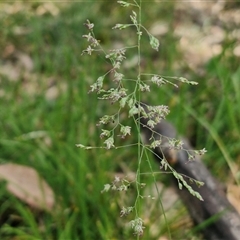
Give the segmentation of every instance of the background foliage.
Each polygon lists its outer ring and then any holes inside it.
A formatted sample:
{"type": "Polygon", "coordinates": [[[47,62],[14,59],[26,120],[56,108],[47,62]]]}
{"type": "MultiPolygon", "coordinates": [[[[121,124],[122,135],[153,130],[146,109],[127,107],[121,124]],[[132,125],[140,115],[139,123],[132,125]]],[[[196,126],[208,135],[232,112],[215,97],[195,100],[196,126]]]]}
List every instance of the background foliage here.
{"type": "MultiPolygon", "coordinates": [[[[1,103],[0,116],[0,160],[2,164],[11,162],[32,167],[43,177],[53,190],[55,195],[55,208],[49,212],[34,209],[7,191],[5,182],[0,182],[0,225],[0,239],[134,239],[131,230],[124,227],[128,220],[119,218],[120,207],[124,204],[134,201],[134,188],[126,193],[101,194],[104,184],[111,181],[116,174],[131,177],[137,166],[135,150],[120,149],[112,151],[98,150],[85,151],[75,148],[76,143],[98,146],[102,145],[99,136],[100,131],[95,125],[102,113],[113,111],[114,107],[97,100],[95,95],[88,95],[89,86],[110,67],[102,56],[81,56],[81,51],[87,47],[81,36],[87,32],[82,23],[87,19],[95,23],[95,33],[101,44],[109,48],[133,44],[136,38],[133,28],[120,32],[110,29],[117,23],[129,23],[129,11],[118,6],[114,1],[105,2],[57,3],[29,2],[1,3],[0,18],[1,22],[0,51],[0,99],[1,103]]],[[[196,149],[206,148],[208,152],[203,159],[215,176],[231,189],[235,187],[234,177],[239,179],[240,119],[240,70],[239,63],[240,35],[239,31],[240,19],[238,2],[224,3],[207,2],[203,3],[172,2],[147,2],[143,4],[143,23],[161,42],[160,53],[149,50],[148,39],[143,39],[143,58],[142,67],[148,72],[154,72],[164,75],[183,76],[199,83],[198,87],[181,85],[178,89],[166,85],[161,89],[153,89],[147,101],[152,104],[169,104],[171,112],[168,120],[173,123],[181,134],[189,138],[196,149]]],[[[178,237],[195,239],[190,229],[192,224],[181,202],[168,186],[168,176],[157,175],[173,240],[178,237]],[[166,183],[164,188],[160,182],[166,183]]],[[[142,207],[142,215],[146,227],[144,235],[145,239],[154,239],[164,236],[168,236],[158,200],[145,200],[142,207]]],[[[130,75],[135,73],[136,57],[130,50],[127,54],[128,59],[125,63],[125,68],[130,75]]],[[[151,178],[146,177],[146,192],[156,196],[151,178]]],[[[130,144],[138,136],[134,135],[126,140],[130,144]]],[[[143,162],[142,169],[149,170],[147,163],[143,162]]],[[[229,197],[233,200],[237,198],[230,193],[229,197]]],[[[153,166],[158,170],[159,166],[153,162],[153,166]]]]}

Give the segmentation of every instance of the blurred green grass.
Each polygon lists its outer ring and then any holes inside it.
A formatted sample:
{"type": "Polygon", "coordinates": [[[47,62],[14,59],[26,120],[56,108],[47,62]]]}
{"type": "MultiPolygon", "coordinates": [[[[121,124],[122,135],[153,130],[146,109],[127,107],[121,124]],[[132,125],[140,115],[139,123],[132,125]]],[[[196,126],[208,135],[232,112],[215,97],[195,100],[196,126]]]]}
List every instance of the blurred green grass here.
{"type": "MultiPolygon", "coordinates": [[[[103,145],[99,138],[99,129],[95,126],[98,118],[109,111],[114,111],[114,107],[98,101],[96,96],[88,94],[89,85],[109,68],[103,57],[95,55],[91,56],[81,56],[81,51],[87,47],[81,36],[87,32],[83,25],[86,18],[95,23],[95,34],[104,46],[112,48],[112,43],[124,41],[131,44],[135,36],[132,31],[121,32],[120,37],[116,31],[110,31],[111,27],[120,22],[128,22],[129,11],[120,8],[112,1],[107,4],[101,3],[82,3],[56,4],[59,13],[55,16],[47,11],[42,15],[37,12],[43,3],[25,3],[21,5],[10,3],[8,7],[13,7],[13,13],[1,10],[1,25],[4,30],[1,34],[0,46],[1,50],[13,46],[15,51],[25,52],[32,60],[35,67],[28,73],[21,72],[15,81],[11,81],[7,75],[1,75],[1,93],[0,128],[1,134],[0,143],[1,163],[11,162],[31,166],[37,170],[53,189],[56,197],[57,209],[52,213],[36,212],[7,192],[3,183],[0,184],[1,222],[0,239],[135,239],[131,231],[123,226],[129,219],[119,219],[120,208],[126,199],[130,202],[134,201],[134,193],[106,194],[101,194],[104,184],[111,181],[115,172],[125,169],[135,171],[137,163],[135,149],[110,151],[99,149],[88,151],[75,148],[76,143],[98,146],[103,145]],[[38,131],[44,131],[47,136],[33,138],[26,134],[34,132],[36,137],[38,131]],[[56,98],[49,92],[51,88],[58,92],[56,98]]],[[[209,151],[204,159],[211,170],[221,180],[229,180],[226,176],[230,173],[224,152],[237,164],[239,164],[239,138],[240,134],[239,123],[239,108],[240,100],[239,81],[240,69],[233,55],[225,54],[233,45],[226,42],[223,52],[205,65],[206,73],[203,78],[183,65],[177,73],[173,64],[182,60],[182,54],[176,47],[178,39],[173,36],[173,2],[158,8],[151,6],[148,11],[148,4],[144,9],[143,20],[148,28],[157,17],[169,22],[169,30],[161,41],[160,55],[154,56],[149,50],[148,39],[143,39],[143,53],[146,60],[145,69],[150,72],[158,72],[164,75],[183,76],[187,74],[190,80],[199,81],[199,87],[183,86],[178,90],[166,86],[162,89],[154,89],[146,100],[153,104],[169,104],[171,109],[169,120],[174,123],[180,133],[191,138],[195,148],[205,148],[209,151]],[[221,146],[210,132],[215,132],[221,140],[221,146]],[[154,61],[157,56],[160,60],[154,61]]],[[[147,218],[145,239],[155,239],[149,229],[154,222],[157,226],[160,235],[167,235],[166,224],[161,218],[161,210],[152,212],[152,215],[147,218]]],[[[175,226],[178,219],[174,216],[168,220],[173,237],[185,236],[186,232],[175,226]]],[[[10,71],[19,71],[15,56],[0,57],[1,65],[11,63],[17,68],[10,71]]],[[[149,171],[147,162],[143,162],[142,169],[149,171]]],[[[127,143],[135,142],[137,136],[132,136],[127,143]]],[[[144,181],[151,183],[152,177],[145,177],[144,181]]],[[[185,217],[186,213],[183,207],[179,209],[185,217]]],[[[159,166],[153,164],[157,171],[159,166]]],[[[158,202],[155,207],[160,209],[158,202]]]]}

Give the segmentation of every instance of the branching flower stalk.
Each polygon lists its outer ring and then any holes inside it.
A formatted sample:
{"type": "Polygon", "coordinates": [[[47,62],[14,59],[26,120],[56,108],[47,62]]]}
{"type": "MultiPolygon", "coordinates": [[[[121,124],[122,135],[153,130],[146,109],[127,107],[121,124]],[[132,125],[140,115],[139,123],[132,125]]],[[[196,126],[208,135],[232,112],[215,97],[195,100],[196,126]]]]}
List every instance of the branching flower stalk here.
{"type": "MultiPolygon", "coordinates": [[[[141,38],[144,33],[148,34],[150,46],[158,52],[159,46],[159,40],[155,37],[143,26],[141,21],[142,17],[142,9],[141,0],[132,0],[132,2],[118,1],[119,4],[124,7],[133,7],[137,9],[137,13],[133,10],[130,16],[131,23],[123,24],[117,23],[112,29],[122,30],[132,26],[136,27],[137,44],[132,46],[106,51],[104,49],[94,35],[94,24],[87,20],[85,25],[90,32],[82,37],[88,41],[89,45],[81,54],[91,55],[95,52],[101,52],[113,67],[101,76],[97,78],[95,82],[90,87],[89,93],[95,92],[100,100],[106,100],[113,104],[119,104],[114,115],[107,115],[102,116],[97,124],[98,127],[104,126],[101,130],[100,138],[105,140],[103,142],[104,146],[97,147],[89,146],[85,146],[81,144],[76,144],[77,147],[83,148],[88,150],[94,148],[102,148],[111,149],[123,147],[137,146],[138,160],[135,183],[137,194],[135,201],[134,206],[127,207],[123,206],[120,212],[121,217],[125,216],[135,211],[135,217],[130,223],[135,235],[139,238],[144,232],[144,223],[140,216],[141,201],[144,198],[141,193],[145,184],[141,182],[141,165],[143,157],[147,156],[150,171],[155,183],[155,177],[147,152],[154,153],[152,149],[157,148],[161,148],[163,139],[168,142],[168,147],[177,150],[184,150],[182,141],[177,139],[173,139],[166,137],[154,132],[154,128],[161,120],[166,118],[170,111],[166,105],[152,106],[141,103],[141,96],[146,92],[150,92],[151,84],[160,87],[166,83],[178,88],[178,84],[172,81],[177,81],[193,85],[198,84],[181,77],[162,76],[158,74],[148,73],[143,73],[141,67],[141,38]],[[127,135],[131,135],[132,130],[130,126],[125,125],[121,122],[120,117],[121,112],[128,107],[128,117],[132,118],[135,125],[138,136],[138,142],[130,145],[122,146],[115,146],[115,138],[120,137],[124,139],[127,135]],[[128,79],[122,72],[122,64],[126,58],[125,53],[130,48],[137,48],[137,55],[138,57],[136,79],[128,79]],[[152,136],[149,140],[152,142],[148,145],[143,143],[140,132],[141,124],[141,118],[147,119],[147,123],[145,127],[152,131],[152,136]],[[132,92],[125,85],[125,81],[130,81],[135,82],[135,86],[132,92]],[[114,121],[114,125],[110,130],[106,127],[114,121]],[[110,84],[105,84],[108,79],[111,79],[110,84]],[[142,80],[143,76],[149,80],[142,80]],[[155,138],[156,134],[158,134],[158,139],[155,138]],[[114,134],[118,131],[118,134],[114,134]]],[[[175,171],[165,158],[162,158],[159,166],[170,171],[178,181],[179,188],[186,187],[192,195],[196,196],[198,199],[203,200],[199,193],[193,190],[185,180],[185,176],[180,174],[175,171]]],[[[129,187],[132,183],[125,179],[115,178],[111,184],[105,184],[102,192],[115,191],[127,191],[129,187]]],[[[191,151],[187,150],[190,161],[194,160],[194,156],[203,154],[207,151],[204,149],[197,151],[191,151]]],[[[191,180],[200,186],[202,183],[195,180],[191,180]]],[[[164,217],[166,217],[163,210],[164,217]]]]}

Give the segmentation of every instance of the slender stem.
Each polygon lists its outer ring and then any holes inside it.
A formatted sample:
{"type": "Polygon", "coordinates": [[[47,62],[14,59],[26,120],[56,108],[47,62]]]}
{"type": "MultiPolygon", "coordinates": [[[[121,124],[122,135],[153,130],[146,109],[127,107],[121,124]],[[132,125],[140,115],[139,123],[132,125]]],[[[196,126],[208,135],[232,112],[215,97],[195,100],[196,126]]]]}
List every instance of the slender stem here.
{"type": "MultiPolygon", "coordinates": [[[[171,237],[171,232],[169,226],[169,225],[166,214],[165,213],[164,207],[162,202],[161,199],[160,193],[158,188],[157,183],[155,176],[155,174],[152,168],[152,166],[150,162],[150,160],[148,156],[148,150],[147,152],[145,148],[145,153],[147,160],[147,161],[149,165],[150,170],[150,174],[152,175],[154,182],[155,186],[159,199],[160,205],[163,215],[167,228],[168,233],[169,237],[169,239],[173,239],[171,237]]],[[[171,173],[172,175],[172,172],[171,173]]]]}
{"type": "MultiPolygon", "coordinates": [[[[141,162],[143,153],[143,149],[141,143],[140,125],[140,121],[137,121],[136,123],[138,134],[138,160],[137,173],[136,180],[137,198],[135,203],[136,219],[137,219],[139,214],[138,213],[140,206],[140,202],[141,196],[140,192],[141,178],[141,162]]],[[[141,0],[139,0],[138,22],[137,28],[138,42],[138,72],[136,88],[137,91],[136,94],[138,102],[142,101],[141,100],[141,93],[139,88],[141,80],[141,28],[140,30],[141,22],[141,0]]],[[[138,112],[138,119],[140,119],[140,112],[138,112]]],[[[139,240],[139,234],[137,237],[138,237],[139,240]]]]}

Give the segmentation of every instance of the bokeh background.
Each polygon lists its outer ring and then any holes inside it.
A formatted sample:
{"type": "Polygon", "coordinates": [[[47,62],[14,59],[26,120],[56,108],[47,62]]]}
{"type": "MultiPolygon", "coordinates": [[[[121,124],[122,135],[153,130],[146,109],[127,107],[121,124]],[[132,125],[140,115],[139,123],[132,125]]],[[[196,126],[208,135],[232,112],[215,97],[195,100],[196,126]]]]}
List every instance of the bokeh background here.
{"type": "MultiPolygon", "coordinates": [[[[130,15],[133,8],[123,8],[115,1],[65,1],[61,2],[49,1],[5,1],[0,3],[0,132],[0,239],[136,239],[127,223],[135,217],[131,214],[125,218],[120,218],[121,206],[130,206],[135,202],[136,190],[132,185],[129,191],[117,193],[101,193],[105,183],[110,183],[116,175],[132,179],[137,169],[137,153],[135,148],[121,148],[116,150],[94,149],[88,151],[75,147],[78,143],[94,146],[104,146],[99,136],[101,130],[95,126],[101,116],[115,112],[117,106],[98,100],[96,94],[88,94],[91,84],[112,67],[102,54],[81,55],[88,43],[81,36],[89,32],[83,24],[88,19],[95,24],[94,31],[105,51],[118,47],[135,45],[137,38],[135,28],[130,28],[120,31],[111,29],[116,23],[130,23],[130,15]],[[42,205],[42,194],[45,200],[42,205]]],[[[154,105],[168,105],[171,111],[167,120],[173,123],[180,135],[187,137],[196,149],[206,148],[208,152],[203,160],[214,176],[226,186],[229,200],[239,209],[239,188],[237,184],[240,177],[239,166],[240,158],[240,6],[239,1],[142,1],[142,23],[152,34],[160,40],[160,49],[158,53],[150,47],[148,37],[142,37],[142,68],[144,72],[154,73],[166,76],[181,76],[199,83],[197,87],[174,82],[179,85],[178,89],[168,85],[158,88],[151,88],[151,93],[143,97],[144,101],[154,105]]],[[[155,175],[161,196],[156,193],[152,177],[146,174],[142,179],[146,184],[143,194],[155,196],[155,200],[143,198],[142,203],[141,216],[144,221],[145,229],[143,239],[170,239],[167,228],[169,228],[173,239],[201,239],[201,234],[193,225],[184,206],[172,188],[168,176],[161,174],[155,175]],[[164,221],[163,212],[160,206],[160,200],[163,204],[168,223],[164,221]]],[[[122,69],[125,75],[132,77],[136,76],[137,62],[137,53],[129,49],[122,69]]],[[[137,141],[137,132],[133,131],[132,135],[123,141],[119,140],[117,144],[131,144],[137,141]]],[[[150,172],[147,161],[143,161],[141,171],[150,172]]],[[[159,171],[159,165],[152,160],[153,169],[159,171]]],[[[122,114],[125,123],[131,124],[130,120],[125,118],[122,114]]]]}

